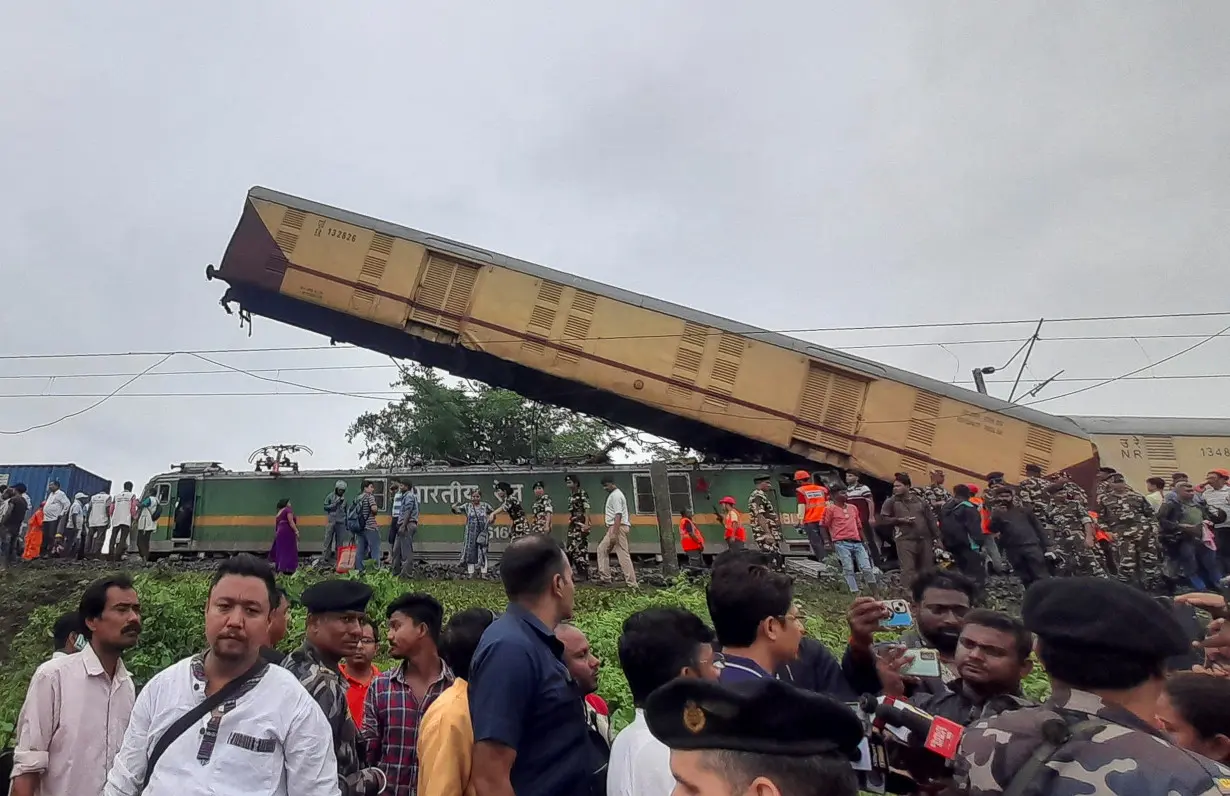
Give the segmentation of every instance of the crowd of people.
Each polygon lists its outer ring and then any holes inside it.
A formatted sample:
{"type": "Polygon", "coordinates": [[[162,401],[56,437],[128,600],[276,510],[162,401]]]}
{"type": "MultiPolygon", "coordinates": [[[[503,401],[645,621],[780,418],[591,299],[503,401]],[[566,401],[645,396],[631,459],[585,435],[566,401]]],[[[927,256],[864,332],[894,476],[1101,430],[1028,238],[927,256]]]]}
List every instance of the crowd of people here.
{"type": "Polygon", "coordinates": [[[138,692],[122,658],[140,639],[141,600],[128,577],[114,574],[87,587],[77,613],[56,623],[54,656],[36,670],[17,724],[12,796],[195,796],[199,794],[517,796],[709,796],[854,796],[868,771],[868,716],[853,707],[863,695],[902,701],[965,730],[951,766],[917,765],[918,744],[897,739],[894,792],[1022,793],[1022,776],[1041,794],[1216,794],[1230,786],[1230,630],[1225,600],[1215,594],[1191,594],[1169,604],[1110,578],[1048,578],[1028,588],[1021,618],[977,608],[978,583],[956,571],[920,572],[911,587],[912,630],[894,641],[875,640],[893,609],[873,597],[857,596],[848,610],[849,638],[840,659],[808,635],[791,577],[774,569],[774,559],[755,550],[730,550],[714,560],[706,594],[711,625],[681,607],[651,607],[625,619],[617,654],[636,712],[630,724],[613,735],[605,703],[596,697],[600,664],[573,619],[574,576],[564,548],[547,534],[531,534],[509,544],[499,570],[509,604],[502,615],[480,606],[452,613],[428,593],[410,592],[392,601],[379,621],[368,614],[372,591],[361,579],[321,580],[297,597],[308,613],[304,643],[290,653],[280,651],[290,602],[267,562],[245,554],[226,559],[215,569],[206,603],[204,650],[155,674],[138,692]],[[1037,706],[1021,691],[1035,652],[1051,679],[1051,698],[1037,706]],[[1205,638],[1176,618],[1194,605],[1217,615],[1205,638]],[[939,673],[911,673],[910,663],[925,649],[939,656],[939,673]],[[382,625],[394,667],[380,673],[373,666],[382,625]]]}
{"type": "Polygon", "coordinates": [[[111,560],[122,560],[127,554],[135,526],[135,541],[142,557],[148,559],[150,540],[157,527],[160,510],[157,500],[150,496],[138,499],[131,482],[125,482],[121,491],[113,495],[105,490],[90,496],[80,491],[70,499],[55,479],[48,483],[46,495],[40,499],[31,494],[24,483],[13,484],[0,492],[0,567],[10,566],[18,561],[49,557],[75,559],[102,557],[104,549],[111,560]]]}
{"type": "MultiPolygon", "coordinates": [[[[1223,589],[1230,564],[1230,471],[1219,469],[1208,472],[1203,482],[1195,486],[1185,473],[1174,473],[1168,485],[1162,478],[1148,478],[1146,495],[1135,491],[1113,467],[1098,470],[1094,499],[1064,471],[1043,478],[1041,467],[1029,464],[1019,485],[1008,484],[1002,472],[988,473],[984,489],[974,484],[958,484],[948,491],[943,470],[932,471],[927,487],[915,486],[908,473],[896,473],[891,494],[877,507],[875,497],[853,472],[845,474],[846,485],[823,485],[802,469],[795,474],[799,524],[819,560],[835,552],[850,590],[858,593],[860,579],[875,587],[882,570],[874,562],[897,559],[902,586],[908,589],[921,574],[950,565],[983,585],[989,573],[1015,574],[1025,586],[1056,575],[1110,576],[1152,592],[1202,591],[1223,589]]],[[[755,493],[749,507],[756,543],[761,551],[776,556],[781,546],[780,521],[769,500],[756,500],[755,493]]]]}

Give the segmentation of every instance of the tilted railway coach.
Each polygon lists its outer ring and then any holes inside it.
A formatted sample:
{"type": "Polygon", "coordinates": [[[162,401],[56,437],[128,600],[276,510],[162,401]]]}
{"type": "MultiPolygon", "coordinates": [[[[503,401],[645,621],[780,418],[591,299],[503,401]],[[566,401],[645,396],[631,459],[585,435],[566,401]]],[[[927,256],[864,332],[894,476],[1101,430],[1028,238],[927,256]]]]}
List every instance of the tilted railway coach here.
{"type": "Polygon", "coordinates": [[[709,459],[821,465],[860,472],[887,482],[900,470],[925,483],[928,469],[943,468],[953,480],[979,482],[992,470],[1019,477],[1031,462],[1047,471],[1066,470],[1088,488],[1098,465],[1088,436],[1071,421],[825,347],[333,207],[258,187],[249,192],[237,227],[217,268],[208,266],[206,275],[229,283],[222,305],[238,305],[241,318],[266,317],[398,358],[408,359],[657,434],[706,453],[709,459]]]}
{"type": "MultiPolygon", "coordinates": [[[[450,512],[453,505],[467,501],[472,488],[482,489],[485,500],[495,506],[494,483],[504,481],[511,485],[529,515],[532,511],[534,482],[543,481],[553,505],[552,533],[563,543],[568,523],[568,494],[564,481],[567,472],[576,475],[590,498],[591,552],[605,533],[603,476],[612,475],[627,498],[631,512],[630,550],[637,555],[661,553],[654,501],[646,465],[580,466],[568,469],[544,467],[432,467],[410,470],[325,470],[290,472],[233,472],[211,462],[187,462],[170,472],[152,477],[142,495],[155,495],[163,510],[151,542],[152,555],[266,553],[273,542],[277,501],[288,497],[298,519],[301,556],[321,553],[326,525],[323,504],[338,480],[346,482],[348,501],[359,494],[362,481],[372,480],[381,512],[381,538],[387,539],[392,481],[411,481],[420,499],[420,522],[415,545],[417,554],[438,561],[455,560],[460,556],[464,518],[450,512]]],[[[668,477],[672,516],[677,528],[681,508],[692,509],[710,552],[724,551],[723,527],[715,513],[722,496],[734,496],[746,520],[746,503],[758,474],[770,471],[788,495],[791,469],[743,465],[670,469],[668,477]]],[[[789,555],[808,555],[808,541],[794,528],[797,499],[776,493],[783,515],[784,551],[789,555]]],[[[491,553],[497,555],[508,541],[508,520],[502,514],[492,532],[491,553]]]]}

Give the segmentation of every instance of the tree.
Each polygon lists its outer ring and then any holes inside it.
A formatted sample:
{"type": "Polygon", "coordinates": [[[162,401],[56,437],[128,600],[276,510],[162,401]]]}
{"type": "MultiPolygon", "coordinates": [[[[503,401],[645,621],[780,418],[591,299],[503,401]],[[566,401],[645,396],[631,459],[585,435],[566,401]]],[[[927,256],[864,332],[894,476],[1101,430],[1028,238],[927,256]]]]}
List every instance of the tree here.
{"type": "Polygon", "coordinates": [[[446,461],[456,463],[502,461],[549,461],[593,456],[619,441],[618,427],[572,411],[533,402],[513,392],[484,385],[453,386],[445,382],[437,372],[421,365],[402,370],[401,377],[391,386],[406,393],[401,400],[381,410],[362,414],[347,430],[347,441],[362,440],[362,456],[371,465],[383,467],[409,466],[423,461],[446,461]]]}

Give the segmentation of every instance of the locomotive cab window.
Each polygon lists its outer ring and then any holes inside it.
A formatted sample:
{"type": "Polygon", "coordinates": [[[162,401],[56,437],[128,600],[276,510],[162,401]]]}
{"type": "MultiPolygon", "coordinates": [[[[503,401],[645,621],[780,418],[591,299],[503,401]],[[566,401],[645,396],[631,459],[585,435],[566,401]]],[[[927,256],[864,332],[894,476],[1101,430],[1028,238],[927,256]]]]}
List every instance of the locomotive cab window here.
{"type": "Polygon", "coordinates": [[[366,479],[371,481],[373,485],[373,495],[376,500],[378,511],[383,513],[386,509],[386,479],[366,479]]]}
{"type": "MultiPolygon", "coordinates": [[[[670,497],[671,513],[677,515],[681,513],[682,509],[693,509],[691,482],[687,474],[668,474],[668,482],[670,497]]],[[[651,515],[657,513],[653,495],[650,475],[646,473],[633,474],[635,513],[645,515],[651,515]]]]}
{"type": "Polygon", "coordinates": [[[168,504],[170,497],[170,483],[164,483],[155,484],[154,494],[158,503],[161,504],[168,504]]]}

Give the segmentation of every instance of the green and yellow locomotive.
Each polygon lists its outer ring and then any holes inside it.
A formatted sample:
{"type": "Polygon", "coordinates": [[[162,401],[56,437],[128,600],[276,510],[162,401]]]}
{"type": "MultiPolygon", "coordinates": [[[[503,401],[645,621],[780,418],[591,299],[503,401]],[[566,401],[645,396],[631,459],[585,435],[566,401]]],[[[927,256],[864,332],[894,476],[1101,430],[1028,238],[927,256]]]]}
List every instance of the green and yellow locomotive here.
{"type": "MultiPolygon", "coordinates": [[[[233,472],[214,462],[185,462],[170,472],[152,477],[142,496],[156,496],[162,511],[150,547],[152,556],[267,552],[273,541],[277,502],[288,497],[298,518],[300,555],[318,555],[322,550],[326,524],[323,503],[338,481],[346,482],[348,501],[359,494],[362,481],[372,481],[381,511],[381,538],[388,538],[392,482],[411,482],[421,502],[415,553],[429,560],[446,561],[460,556],[464,518],[451,512],[452,506],[467,501],[471,490],[477,487],[494,506],[494,482],[508,482],[529,514],[534,500],[533,483],[543,481],[554,508],[552,532],[563,543],[569,519],[565,474],[575,475],[590,498],[591,552],[603,537],[606,493],[600,483],[604,476],[613,475],[632,509],[630,546],[633,555],[660,554],[660,547],[654,499],[647,465],[525,466],[431,466],[405,469],[299,470],[290,467],[254,472],[233,472]]],[[[766,468],[762,465],[701,465],[673,467],[669,472],[671,511],[677,525],[681,509],[690,508],[706,540],[706,552],[724,551],[722,523],[716,515],[718,503],[726,495],[734,497],[746,523],[746,505],[757,475],[769,471],[781,485],[778,495],[787,554],[808,555],[807,539],[793,528],[797,504],[791,488],[793,467],[766,468]]],[[[491,552],[496,556],[507,542],[509,527],[498,523],[492,533],[491,552]]]]}

